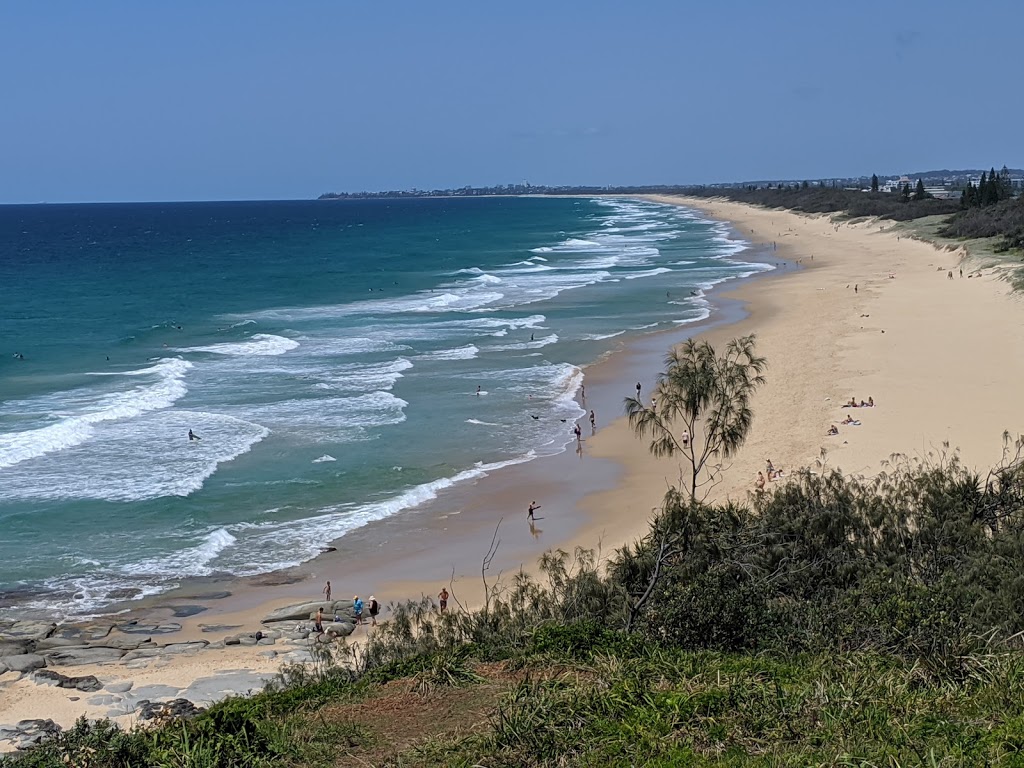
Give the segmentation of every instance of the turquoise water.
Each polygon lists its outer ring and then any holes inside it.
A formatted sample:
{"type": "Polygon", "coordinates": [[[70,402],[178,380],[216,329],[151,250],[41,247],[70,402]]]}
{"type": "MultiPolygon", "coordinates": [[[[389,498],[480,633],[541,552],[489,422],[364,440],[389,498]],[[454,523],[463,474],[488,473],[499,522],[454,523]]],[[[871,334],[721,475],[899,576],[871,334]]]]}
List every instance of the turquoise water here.
{"type": "Polygon", "coordinates": [[[584,366],[630,336],[698,321],[711,311],[704,295],[714,284],[768,268],[736,260],[746,244],[730,239],[724,227],[678,207],[628,200],[488,198],[463,200],[337,201],[0,207],[0,448],[0,605],[17,608],[57,605],[59,613],[94,613],[116,596],[158,593],[188,576],[259,573],[299,564],[354,528],[432,499],[443,489],[502,466],[565,450],[574,420],[584,415],[575,399],[584,366]]]}

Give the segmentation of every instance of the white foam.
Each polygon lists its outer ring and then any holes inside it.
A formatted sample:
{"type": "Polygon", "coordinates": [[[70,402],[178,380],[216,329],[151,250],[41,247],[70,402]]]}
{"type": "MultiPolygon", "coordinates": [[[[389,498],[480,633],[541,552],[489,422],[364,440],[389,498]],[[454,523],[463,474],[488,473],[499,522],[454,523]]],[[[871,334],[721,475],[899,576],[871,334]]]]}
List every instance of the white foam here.
{"type": "MultiPolygon", "coordinates": [[[[585,334],[581,336],[581,340],[598,341],[604,340],[622,335],[626,331],[619,331],[617,332],[602,334],[585,334]]],[[[653,324],[657,326],[657,323],[653,324]]]]}
{"type": "Polygon", "coordinates": [[[479,353],[479,348],[472,344],[470,344],[459,348],[440,350],[424,353],[416,357],[422,360],[445,361],[468,360],[476,358],[479,353]]]}
{"type": "MultiPolygon", "coordinates": [[[[84,394],[78,398],[78,413],[62,414],[58,423],[43,427],[0,435],[0,470],[49,454],[67,450],[93,439],[96,426],[102,423],[132,419],[151,411],[168,408],[188,392],[184,377],[193,364],[178,358],[166,358],[149,368],[124,372],[118,375],[132,377],[155,377],[155,383],[134,386],[128,390],[105,394],[84,394]]],[[[65,393],[61,393],[61,401],[66,404],[75,401],[65,393]]],[[[25,410],[33,410],[33,405],[28,403],[25,410]]]]}
{"type": "Polygon", "coordinates": [[[500,426],[499,424],[487,422],[471,418],[469,419],[465,419],[466,423],[477,425],[490,426],[500,426]]]}
{"type": "Polygon", "coordinates": [[[631,280],[641,278],[651,277],[671,272],[673,271],[667,268],[660,267],[632,274],[625,275],[625,280],[631,280]]]}
{"type": "Polygon", "coordinates": [[[316,459],[311,462],[315,464],[321,463],[334,462],[337,460],[334,457],[328,454],[325,454],[316,459]]]}
{"type": "Polygon", "coordinates": [[[219,466],[247,452],[271,433],[264,426],[222,414],[166,409],[144,414],[133,419],[99,424],[88,441],[57,453],[33,459],[4,471],[5,492],[9,498],[39,500],[94,499],[118,502],[129,502],[171,496],[186,497],[198,491],[219,466]],[[189,441],[187,435],[190,428],[203,439],[197,442],[189,441]]]}
{"type": "Polygon", "coordinates": [[[254,334],[249,340],[238,342],[227,342],[204,346],[191,347],[177,350],[181,352],[204,353],[233,356],[275,356],[284,354],[299,347],[299,343],[295,340],[280,336],[269,334],[254,334]]]}

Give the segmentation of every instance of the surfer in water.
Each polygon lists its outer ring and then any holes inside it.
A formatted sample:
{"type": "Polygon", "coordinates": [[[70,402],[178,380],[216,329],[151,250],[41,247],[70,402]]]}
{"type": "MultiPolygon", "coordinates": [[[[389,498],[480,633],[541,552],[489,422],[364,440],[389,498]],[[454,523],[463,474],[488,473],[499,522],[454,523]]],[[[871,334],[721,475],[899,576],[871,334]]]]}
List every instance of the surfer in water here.
{"type": "Polygon", "coordinates": [[[188,437],[189,441],[199,441],[202,439],[194,433],[192,429],[189,429],[188,433],[188,437]]]}

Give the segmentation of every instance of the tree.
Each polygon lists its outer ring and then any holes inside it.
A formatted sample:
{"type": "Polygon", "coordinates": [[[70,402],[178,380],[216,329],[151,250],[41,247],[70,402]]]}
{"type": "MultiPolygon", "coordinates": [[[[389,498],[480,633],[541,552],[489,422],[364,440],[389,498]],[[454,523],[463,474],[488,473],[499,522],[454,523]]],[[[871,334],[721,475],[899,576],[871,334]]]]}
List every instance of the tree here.
{"type": "Polygon", "coordinates": [[[873,174],[871,178],[871,192],[879,192],[879,181],[877,175],[873,174]]]}
{"type": "Polygon", "coordinates": [[[924,200],[929,196],[925,190],[923,183],[923,180],[919,178],[917,182],[914,194],[914,200],[917,201],[924,200]]]}
{"type": "Polygon", "coordinates": [[[749,402],[754,393],[765,381],[763,373],[767,365],[766,359],[755,354],[755,334],[730,340],[720,357],[709,342],[690,339],[670,351],[665,360],[666,370],[659,374],[654,394],[657,402],[647,409],[639,399],[627,398],[624,403],[630,426],[640,439],[650,439],[649,449],[656,457],[682,455],[689,470],[689,487],[685,489],[691,502],[702,501],[718,481],[723,468],[721,461],[732,457],[747,439],[753,417],[749,402]]]}
{"type": "Polygon", "coordinates": [[[985,206],[989,204],[989,186],[987,174],[983,171],[978,187],[977,204],[980,206],[985,206]]]}
{"type": "Polygon", "coordinates": [[[902,185],[900,192],[902,201],[908,201],[910,198],[910,189],[909,182],[907,182],[902,185]]]}

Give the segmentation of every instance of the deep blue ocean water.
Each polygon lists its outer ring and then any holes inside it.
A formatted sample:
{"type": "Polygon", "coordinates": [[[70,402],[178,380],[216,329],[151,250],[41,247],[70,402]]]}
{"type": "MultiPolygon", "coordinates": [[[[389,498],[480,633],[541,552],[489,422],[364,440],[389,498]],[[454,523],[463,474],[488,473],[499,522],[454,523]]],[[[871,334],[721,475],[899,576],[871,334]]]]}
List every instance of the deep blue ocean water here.
{"type": "Polygon", "coordinates": [[[624,199],[458,199],[29,206],[0,206],[0,593],[6,606],[56,606],[64,613],[97,611],[115,594],[154,594],[189,576],[260,573],[301,563],[350,530],[433,498],[443,489],[498,467],[565,450],[573,421],[585,414],[575,400],[583,367],[629,337],[704,319],[710,311],[705,294],[714,284],[768,268],[737,260],[744,246],[721,225],[682,208],[624,199]]]}

